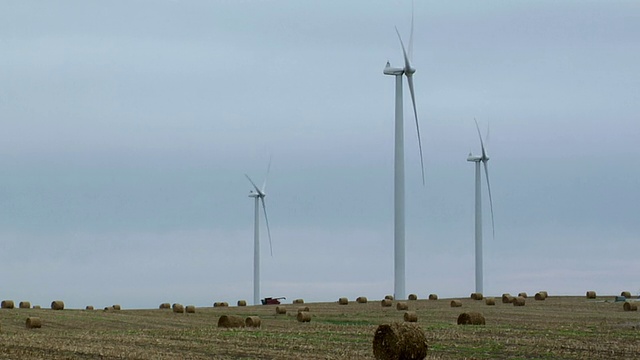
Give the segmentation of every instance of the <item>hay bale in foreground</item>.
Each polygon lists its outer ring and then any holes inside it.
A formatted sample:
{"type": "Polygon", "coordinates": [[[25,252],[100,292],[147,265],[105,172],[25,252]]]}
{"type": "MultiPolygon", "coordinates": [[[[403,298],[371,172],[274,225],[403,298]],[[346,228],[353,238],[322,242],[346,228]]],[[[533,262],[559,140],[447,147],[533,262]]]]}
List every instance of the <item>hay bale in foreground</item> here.
{"type": "Polygon", "coordinates": [[[4,300],[0,303],[0,307],[3,309],[13,309],[15,306],[13,300],[4,300]]]}
{"type": "Polygon", "coordinates": [[[450,306],[453,307],[462,307],[462,303],[461,300],[453,300],[450,302],[450,306]]]}
{"type": "Polygon", "coordinates": [[[542,301],[546,299],[546,298],[543,293],[539,292],[535,294],[534,299],[538,301],[542,301]]]}
{"type": "Polygon", "coordinates": [[[407,322],[417,322],[418,320],[417,315],[415,311],[408,311],[404,313],[404,321],[407,322]]]}
{"type": "Polygon", "coordinates": [[[116,304],[112,305],[113,310],[119,311],[120,309],[121,311],[121,306],[119,304],[116,304]]]}
{"type": "Polygon", "coordinates": [[[304,300],[300,298],[301,299],[295,299],[293,302],[293,304],[304,304],[304,300]]]}
{"type": "Polygon", "coordinates": [[[159,305],[159,309],[163,310],[166,309],[171,309],[171,304],[169,303],[162,303],[159,305]]]}
{"type": "Polygon", "coordinates": [[[357,304],[358,303],[367,303],[368,301],[369,300],[365,297],[361,296],[356,299],[357,304]]]}
{"type": "Polygon", "coordinates": [[[88,305],[85,307],[86,308],[84,309],[89,311],[94,310],[94,307],[90,305],[88,305]]]}
{"type": "Polygon", "coordinates": [[[485,298],[485,304],[491,306],[495,305],[496,303],[494,298],[490,297],[491,298],[485,298]]]}
{"type": "Polygon", "coordinates": [[[247,306],[247,304],[246,300],[238,300],[237,302],[237,306],[241,307],[243,306],[247,306]]]}
{"type": "Polygon", "coordinates": [[[373,352],[376,359],[381,360],[421,360],[426,357],[428,348],[426,337],[422,329],[415,324],[407,323],[393,323],[391,324],[383,324],[378,327],[375,332],[373,342],[373,352]]]}
{"type": "Polygon", "coordinates": [[[512,303],[514,299],[514,297],[508,293],[504,293],[501,298],[503,304],[504,303],[512,303]]]}
{"type": "Polygon", "coordinates": [[[246,327],[258,328],[261,327],[261,321],[260,317],[256,316],[250,316],[245,319],[245,323],[246,327]]]}
{"type": "Polygon", "coordinates": [[[310,310],[308,306],[303,306],[305,307],[298,307],[297,311],[298,313],[301,312],[309,312],[310,310]]]}
{"type": "Polygon", "coordinates": [[[621,294],[621,296],[623,296],[628,299],[629,298],[631,298],[631,293],[628,291],[622,291],[621,294]]]}
{"type": "Polygon", "coordinates": [[[408,310],[408,304],[405,302],[398,302],[396,305],[396,309],[400,311],[404,311],[408,310]]]}
{"type": "Polygon", "coordinates": [[[461,314],[460,314],[457,320],[457,324],[460,325],[485,325],[485,318],[481,313],[475,312],[466,312],[461,314]]]}
{"type": "Polygon", "coordinates": [[[42,322],[40,318],[38,317],[28,317],[26,320],[26,324],[25,324],[27,329],[40,328],[42,327],[42,322]]]}
{"type": "Polygon", "coordinates": [[[51,303],[51,309],[54,310],[63,310],[64,308],[64,302],[59,300],[56,300],[51,303]]]}
{"type": "Polygon", "coordinates": [[[438,295],[436,294],[430,294],[428,298],[430,300],[438,300],[438,295]]]}
{"type": "Polygon", "coordinates": [[[521,292],[517,295],[520,297],[526,298],[528,297],[526,292],[521,292]]]}
{"type": "Polygon", "coordinates": [[[409,294],[408,299],[408,300],[413,301],[418,300],[417,294],[409,294]]]}
{"type": "Polygon", "coordinates": [[[174,303],[172,306],[172,309],[174,313],[184,313],[184,307],[183,305],[178,303],[174,303]]]}
{"type": "Polygon", "coordinates": [[[481,300],[483,299],[483,295],[484,294],[475,292],[470,295],[470,297],[471,299],[476,300],[481,300]]]}
{"type": "Polygon", "coordinates": [[[391,301],[393,300],[387,299],[383,299],[381,302],[381,306],[384,307],[391,307],[393,302],[391,301]]]}
{"type": "Polygon", "coordinates": [[[349,301],[348,302],[348,298],[345,297],[341,297],[340,299],[339,297],[338,304],[343,305],[348,305],[349,301]]]}
{"type": "Polygon", "coordinates": [[[596,292],[594,291],[587,291],[586,294],[586,298],[589,299],[596,299],[596,292]]]}
{"type": "Polygon", "coordinates": [[[394,298],[393,295],[386,295],[384,299],[392,300],[393,302],[394,298]]]}
{"type": "Polygon", "coordinates": [[[195,313],[196,311],[196,309],[194,305],[189,305],[185,307],[185,312],[188,313],[195,313]]]}
{"type": "Polygon", "coordinates": [[[29,301],[21,301],[19,304],[19,308],[24,309],[30,309],[31,307],[31,305],[29,301]]]}
{"type": "Polygon", "coordinates": [[[631,302],[627,301],[623,304],[623,307],[624,311],[637,311],[637,305],[635,302],[631,302]]]}
{"type": "Polygon", "coordinates": [[[245,320],[242,318],[238,316],[232,315],[224,315],[222,316],[221,316],[218,322],[218,327],[229,328],[240,328],[245,327],[245,320]]]}
{"type": "Polygon", "coordinates": [[[514,297],[513,305],[516,306],[525,306],[526,299],[523,297],[519,296],[515,298],[514,297]]]}
{"type": "Polygon", "coordinates": [[[281,315],[283,315],[287,313],[287,309],[283,306],[277,306],[275,309],[276,314],[281,315]]]}
{"type": "Polygon", "coordinates": [[[304,311],[302,312],[298,312],[296,318],[298,322],[310,322],[311,320],[311,314],[308,312],[304,312],[304,311]]]}
{"type": "Polygon", "coordinates": [[[539,291],[539,292],[543,297],[544,295],[545,300],[548,296],[548,292],[546,291],[539,291]]]}

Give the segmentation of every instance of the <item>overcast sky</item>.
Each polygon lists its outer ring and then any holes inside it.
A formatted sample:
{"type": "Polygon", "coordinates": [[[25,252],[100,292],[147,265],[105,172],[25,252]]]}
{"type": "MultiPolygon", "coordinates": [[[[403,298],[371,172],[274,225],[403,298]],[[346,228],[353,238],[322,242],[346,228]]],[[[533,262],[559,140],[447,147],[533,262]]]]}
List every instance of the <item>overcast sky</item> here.
{"type": "MultiPolygon", "coordinates": [[[[24,1],[0,1],[0,263],[3,267],[0,297],[47,306],[54,299],[64,300],[68,307],[121,305],[125,308],[152,308],[165,301],[201,305],[252,298],[253,206],[245,173],[261,184],[272,156],[266,199],[273,240],[273,257],[269,256],[266,228],[262,228],[262,296],[283,296],[311,301],[333,301],[342,296],[380,298],[393,292],[393,150],[394,78],[382,74],[385,63],[402,66],[402,54],[394,25],[408,42],[411,14],[410,0],[298,1],[291,0],[129,1],[24,1]]],[[[465,159],[480,148],[473,118],[484,131],[489,123],[488,152],[495,217],[495,240],[491,233],[485,186],[485,294],[546,290],[551,294],[640,292],[640,188],[640,3],[636,1],[548,1],[415,1],[414,63],[417,106],[425,156],[426,186],[422,186],[417,141],[409,104],[406,100],[407,290],[423,297],[435,292],[441,297],[467,296],[474,291],[474,166],[465,159]]]]}

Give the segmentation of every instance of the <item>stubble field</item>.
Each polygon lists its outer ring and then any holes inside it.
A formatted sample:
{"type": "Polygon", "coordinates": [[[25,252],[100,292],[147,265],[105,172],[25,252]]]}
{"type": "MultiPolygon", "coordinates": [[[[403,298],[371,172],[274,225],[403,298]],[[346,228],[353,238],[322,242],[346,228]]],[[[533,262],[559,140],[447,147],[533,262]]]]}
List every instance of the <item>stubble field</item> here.
{"type": "MultiPolygon", "coordinates": [[[[103,311],[32,309],[0,309],[0,359],[373,359],[372,345],[373,335],[378,325],[403,320],[404,311],[397,311],[395,305],[384,309],[378,300],[370,300],[366,305],[350,301],[347,306],[334,303],[284,304],[288,310],[286,315],[275,315],[275,305],[262,306],[199,308],[192,314],[177,314],[168,309],[103,311]],[[221,315],[258,316],[263,320],[261,328],[223,329],[216,326],[221,315]],[[308,306],[312,315],[311,323],[299,323],[296,319],[298,306],[308,306]],[[24,320],[31,316],[42,318],[41,329],[26,329],[24,320]]],[[[543,301],[528,298],[524,307],[501,303],[497,296],[495,306],[486,306],[485,302],[463,298],[461,308],[450,308],[450,299],[406,301],[410,310],[417,312],[419,324],[425,332],[429,347],[427,359],[601,359],[636,358],[640,352],[640,314],[636,311],[623,311],[622,302],[613,302],[613,296],[589,300],[583,297],[550,297],[543,301]],[[470,311],[482,312],[486,319],[486,326],[461,326],[456,324],[458,314],[470,311]]]]}

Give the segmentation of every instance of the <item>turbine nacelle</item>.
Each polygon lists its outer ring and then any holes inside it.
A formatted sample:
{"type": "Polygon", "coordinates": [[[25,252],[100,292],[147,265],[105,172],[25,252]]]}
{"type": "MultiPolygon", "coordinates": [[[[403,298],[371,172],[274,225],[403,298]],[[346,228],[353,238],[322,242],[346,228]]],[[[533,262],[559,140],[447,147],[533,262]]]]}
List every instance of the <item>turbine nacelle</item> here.
{"type": "Polygon", "coordinates": [[[383,71],[384,74],[387,75],[399,76],[404,74],[405,73],[405,69],[403,68],[399,68],[391,67],[389,62],[388,61],[385,68],[383,71]]]}

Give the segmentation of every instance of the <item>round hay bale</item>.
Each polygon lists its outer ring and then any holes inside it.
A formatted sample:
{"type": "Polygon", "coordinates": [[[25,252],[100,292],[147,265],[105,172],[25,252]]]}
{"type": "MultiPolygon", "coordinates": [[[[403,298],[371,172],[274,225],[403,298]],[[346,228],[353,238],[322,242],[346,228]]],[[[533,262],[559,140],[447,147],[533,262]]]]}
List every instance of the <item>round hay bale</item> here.
{"type": "Polygon", "coordinates": [[[476,300],[481,300],[483,299],[483,295],[484,294],[475,292],[470,295],[470,297],[471,299],[476,300]]]}
{"type": "Polygon", "coordinates": [[[381,306],[384,307],[391,307],[393,302],[391,301],[393,300],[387,299],[383,299],[381,302],[381,306]]]}
{"type": "Polygon", "coordinates": [[[361,296],[356,299],[357,304],[358,303],[367,303],[368,301],[369,300],[365,297],[361,296]]]}
{"type": "Polygon", "coordinates": [[[33,309],[41,309],[41,306],[39,305],[35,305],[34,304],[33,309]]]}
{"type": "Polygon", "coordinates": [[[298,313],[301,312],[309,312],[310,310],[308,306],[303,306],[305,307],[298,307],[297,311],[298,313]]]}
{"type": "Polygon", "coordinates": [[[417,294],[409,294],[408,299],[408,300],[413,301],[418,300],[418,298],[417,294]]]}
{"type": "Polygon", "coordinates": [[[3,309],[13,309],[15,305],[14,304],[13,300],[4,300],[0,303],[0,307],[3,309]]]}
{"type": "Polygon", "coordinates": [[[513,295],[512,297],[509,293],[506,293],[502,294],[502,303],[512,303],[513,301],[513,295]]]}
{"type": "Polygon", "coordinates": [[[481,313],[475,312],[470,312],[466,313],[467,312],[460,314],[457,320],[457,324],[460,325],[485,325],[485,318],[481,313]]]}
{"type": "Polygon", "coordinates": [[[226,302],[214,302],[214,307],[228,307],[228,303],[226,302]]]}
{"type": "Polygon", "coordinates": [[[415,311],[408,311],[404,313],[404,321],[407,322],[417,322],[418,320],[417,315],[415,311]]]}
{"type": "Polygon", "coordinates": [[[31,307],[31,305],[29,301],[21,301],[19,304],[19,308],[24,309],[30,309],[31,307]]]}
{"type": "Polygon", "coordinates": [[[589,299],[595,299],[596,297],[596,292],[594,291],[587,291],[586,294],[586,298],[589,299]]]}
{"type": "Polygon", "coordinates": [[[515,298],[514,297],[513,305],[516,306],[525,306],[526,299],[523,297],[519,296],[515,298]]]}
{"type": "Polygon", "coordinates": [[[224,315],[222,316],[221,316],[218,322],[218,327],[229,328],[240,328],[245,327],[245,320],[242,318],[238,316],[232,315],[224,315]]]}
{"type": "Polygon", "coordinates": [[[90,305],[89,305],[85,307],[85,310],[90,310],[88,311],[94,310],[94,307],[90,305]]]}
{"type": "Polygon", "coordinates": [[[391,324],[383,324],[378,327],[375,332],[373,342],[373,351],[375,359],[384,360],[421,360],[426,357],[428,348],[426,336],[421,328],[415,324],[409,323],[393,323],[391,324]]]}
{"type": "Polygon", "coordinates": [[[287,313],[287,309],[283,306],[277,306],[275,309],[276,314],[281,315],[283,315],[287,313]]]}
{"type": "Polygon", "coordinates": [[[430,294],[428,298],[430,300],[438,300],[438,295],[436,294],[430,294]]]}
{"type": "Polygon", "coordinates": [[[114,310],[118,311],[121,310],[121,306],[118,304],[114,304],[116,305],[112,305],[113,310],[114,310]]]}
{"type": "Polygon", "coordinates": [[[621,296],[626,297],[624,298],[628,298],[627,299],[632,297],[630,292],[628,291],[622,291],[621,294],[621,296]]]}
{"type": "Polygon", "coordinates": [[[462,303],[461,300],[453,300],[450,302],[450,306],[453,307],[462,307],[462,303]]]}
{"type": "Polygon", "coordinates": [[[51,309],[54,310],[63,310],[64,308],[64,302],[59,300],[58,300],[51,302],[51,309]]]}
{"type": "Polygon", "coordinates": [[[404,311],[408,310],[408,304],[405,302],[398,302],[396,305],[396,309],[400,311],[404,311]]]}
{"type": "Polygon", "coordinates": [[[635,302],[631,302],[627,301],[623,304],[623,307],[624,311],[637,311],[637,305],[635,302]]]}
{"type": "Polygon", "coordinates": [[[544,296],[545,300],[548,296],[548,292],[546,291],[540,291],[540,294],[544,296]]]}
{"type": "Polygon", "coordinates": [[[38,317],[28,317],[26,320],[26,328],[30,329],[37,328],[41,328],[42,326],[42,322],[40,318],[38,317]]]}
{"type": "Polygon", "coordinates": [[[534,299],[538,301],[542,301],[545,300],[546,297],[540,292],[539,292],[535,294],[534,299]]]}
{"type": "Polygon", "coordinates": [[[495,305],[496,303],[494,298],[490,297],[489,298],[485,298],[485,304],[491,306],[495,305]]]}
{"type": "Polygon", "coordinates": [[[526,298],[528,297],[526,292],[521,292],[517,295],[520,297],[526,298]]]}
{"type": "Polygon", "coordinates": [[[185,312],[188,313],[195,313],[196,311],[196,309],[194,305],[189,305],[185,307],[185,312]]]}
{"type": "Polygon", "coordinates": [[[184,307],[183,305],[178,303],[174,303],[172,306],[173,312],[176,313],[184,313],[184,307]]]}
{"type": "Polygon", "coordinates": [[[214,302],[213,307],[219,307],[221,306],[221,302],[214,302]]]}
{"type": "Polygon", "coordinates": [[[341,297],[340,299],[339,297],[338,304],[343,305],[348,305],[349,301],[348,302],[348,298],[345,297],[341,297]]]}
{"type": "Polygon", "coordinates": [[[308,312],[298,312],[296,318],[298,322],[310,322],[311,320],[311,314],[308,312]]]}
{"type": "Polygon", "coordinates": [[[107,312],[105,311],[110,311],[114,310],[113,307],[109,306],[107,308],[106,306],[103,310],[103,311],[107,312]]]}
{"type": "Polygon", "coordinates": [[[293,304],[304,304],[304,300],[300,298],[301,299],[295,299],[293,302],[293,304]]]}
{"type": "Polygon", "coordinates": [[[171,304],[169,303],[162,303],[159,305],[159,309],[163,310],[166,309],[171,309],[171,304]]]}
{"type": "Polygon", "coordinates": [[[383,298],[385,299],[392,300],[393,302],[394,298],[393,295],[387,295],[383,298]]]}
{"type": "Polygon", "coordinates": [[[247,306],[247,304],[246,300],[238,300],[237,302],[237,306],[241,307],[242,306],[247,306]]]}
{"type": "Polygon", "coordinates": [[[246,327],[258,328],[261,327],[261,321],[260,317],[256,316],[250,316],[246,318],[245,323],[246,327]]]}

